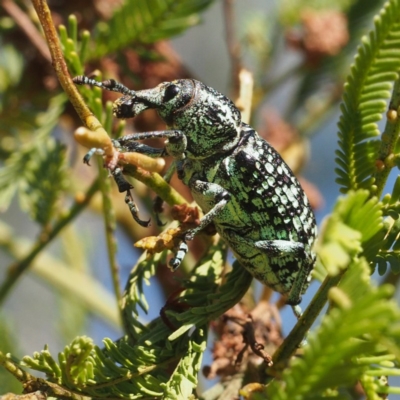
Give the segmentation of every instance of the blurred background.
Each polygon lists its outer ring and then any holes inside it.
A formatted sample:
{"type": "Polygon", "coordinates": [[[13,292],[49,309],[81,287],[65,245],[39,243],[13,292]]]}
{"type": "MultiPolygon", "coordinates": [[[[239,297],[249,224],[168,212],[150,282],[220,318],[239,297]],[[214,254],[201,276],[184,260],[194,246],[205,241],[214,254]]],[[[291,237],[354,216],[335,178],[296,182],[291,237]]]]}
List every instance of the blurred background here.
{"type": "MultiPolygon", "coordinates": [[[[97,175],[96,161],[89,167],[81,163],[85,150],[74,142],[72,133],[80,124],[73,108],[62,98],[57,97],[61,89],[52,70],[34,11],[29,1],[2,0],[0,11],[0,209],[0,351],[11,351],[19,357],[41,349],[47,343],[54,355],[77,335],[89,335],[100,345],[103,337],[116,339],[122,335],[112,280],[99,193],[50,241],[47,236],[68,211],[84,194],[97,175]],[[45,136],[53,139],[46,150],[34,142],[45,136]],[[13,282],[8,277],[16,267],[24,271],[13,282]],[[36,257],[35,249],[41,242],[45,244],[36,257]],[[45,191],[52,192],[51,198],[42,199],[45,191]],[[48,158],[49,147],[55,159],[48,158]]],[[[254,84],[251,125],[279,151],[299,177],[311,201],[319,224],[330,211],[339,193],[334,171],[340,96],[345,79],[360,39],[368,30],[384,1],[370,0],[312,1],[220,0],[197,2],[199,10],[187,16],[181,27],[177,22],[162,38],[152,38],[145,30],[129,41],[118,43],[111,52],[90,48],[85,67],[86,75],[100,69],[104,78],[116,78],[132,89],[155,87],[159,82],[192,76],[235,100],[238,96],[238,73],[243,67],[253,74],[254,84]]],[[[68,15],[76,14],[79,29],[93,31],[107,43],[106,25],[112,26],[116,10],[128,2],[99,0],[71,1],[56,0],[48,2],[56,25],[68,25],[68,15]]],[[[117,225],[116,236],[121,291],[131,270],[141,252],[133,247],[134,242],[157,231],[156,223],[146,229],[140,227],[131,219],[121,196],[111,184],[117,225]]],[[[174,285],[172,273],[163,266],[158,276],[146,290],[150,300],[150,314],[142,316],[144,321],[157,317],[174,285]]],[[[163,125],[154,113],[149,112],[126,124],[126,132],[163,129],[163,125]]],[[[135,181],[135,197],[140,203],[142,217],[151,216],[150,198],[155,196],[143,185],[135,181]]],[[[291,310],[283,309],[283,332],[288,332],[295,322],[291,310]]],[[[9,377],[0,370],[0,393],[14,390],[9,377]]],[[[128,34],[133,24],[108,33],[110,41],[128,34]]],[[[172,183],[190,201],[190,194],[175,178],[172,183]]],[[[191,249],[196,259],[201,253],[201,243],[194,243],[191,249]]],[[[313,285],[302,302],[304,307],[317,285],[313,285]]],[[[104,93],[104,100],[116,99],[113,94],[104,93]]],[[[209,351],[204,362],[210,364],[211,356],[209,351]]],[[[163,220],[170,218],[167,207],[163,220]]]]}

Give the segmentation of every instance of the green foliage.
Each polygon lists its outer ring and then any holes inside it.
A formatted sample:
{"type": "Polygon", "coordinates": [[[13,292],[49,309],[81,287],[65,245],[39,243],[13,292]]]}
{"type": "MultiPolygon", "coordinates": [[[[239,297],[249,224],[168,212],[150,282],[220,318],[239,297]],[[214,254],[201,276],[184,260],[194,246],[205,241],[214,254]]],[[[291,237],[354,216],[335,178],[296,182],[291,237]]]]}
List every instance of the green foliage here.
{"type": "Polygon", "coordinates": [[[49,380],[88,396],[103,397],[107,396],[125,398],[129,392],[132,399],[140,399],[149,396],[182,399],[193,391],[197,384],[197,375],[201,365],[202,355],[205,349],[207,337],[206,324],[230,308],[241,299],[251,283],[251,276],[237,263],[221,285],[221,278],[224,272],[225,250],[221,244],[212,248],[193,273],[189,280],[182,282],[182,293],[166,305],[164,317],[155,320],[146,326],[139,321],[138,307],[147,310],[147,306],[144,302],[143,286],[155,273],[155,267],[164,256],[160,254],[147,261],[143,256],[132,271],[123,299],[123,310],[128,331],[128,335],[115,342],[104,338],[104,350],[93,345],[91,339],[85,337],[77,338],[58,355],[58,365],[47,348],[31,357],[24,357],[24,363],[31,368],[44,372],[49,380]],[[165,375],[163,366],[175,367],[172,376],[165,375]],[[194,332],[188,333],[191,328],[195,328],[194,332]]]}
{"type": "Polygon", "coordinates": [[[86,57],[87,48],[89,43],[90,37],[90,33],[86,31],[83,32],[80,38],[82,40],[78,41],[78,32],[77,21],[76,16],[72,15],[68,17],[68,30],[63,24],[58,27],[59,30],[60,40],[63,47],[63,51],[68,64],[70,70],[73,75],[79,75],[83,74],[83,63],[86,57]]]}
{"type": "Polygon", "coordinates": [[[319,257],[319,264],[315,271],[315,275],[321,280],[325,277],[326,272],[332,276],[336,275],[339,271],[346,268],[354,257],[366,250],[372,259],[374,255],[370,255],[370,250],[365,244],[379,233],[383,227],[381,205],[376,198],[369,199],[369,192],[365,190],[361,190],[356,192],[351,192],[345,197],[339,199],[332,213],[324,223],[317,250],[319,257]]]}
{"type": "Polygon", "coordinates": [[[126,0],[120,8],[116,10],[109,21],[98,23],[94,33],[94,37],[96,45],[91,51],[90,58],[100,58],[105,55],[126,47],[129,43],[146,44],[153,43],[157,41],[169,38],[182,32],[190,27],[199,23],[199,13],[212,4],[213,0],[126,0]]]}
{"type": "Polygon", "coordinates": [[[0,170],[0,205],[3,211],[7,209],[17,191],[20,201],[21,207],[28,212],[33,220],[44,226],[54,215],[59,197],[65,186],[65,175],[66,171],[65,160],[65,149],[50,136],[57,123],[65,103],[65,98],[63,94],[53,98],[49,106],[49,110],[38,118],[38,126],[31,141],[22,145],[17,152],[13,153],[7,161],[6,166],[0,170]]]}
{"type": "Polygon", "coordinates": [[[378,232],[365,244],[365,248],[371,256],[368,259],[378,266],[378,271],[380,275],[384,275],[387,272],[388,264],[392,272],[398,274],[400,271],[400,240],[400,227],[399,218],[400,204],[399,200],[400,194],[400,176],[398,176],[395,182],[391,193],[384,196],[381,203],[384,217],[385,215],[384,223],[379,232],[378,232]]]}
{"type": "Polygon", "coordinates": [[[341,271],[346,271],[338,287],[331,289],[329,293],[330,306],[328,314],[324,316],[320,325],[308,338],[301,357],[293,359],[281,378],[271,382],[266,391],[268,399],[316,399],[325,397],[348,398],[348,396],[341,397],[360,380],[371,398],[378,398],[377,393],[397,391],[397,387],[389,389],[380,383],[379,375],[399,375],[397,364],[390,361],[397,359],[400,348],[400,337],[399,333],[400,309],[390,298],[393,294],[393,287],[386,285],[375,288],[370,281],[370,265],[364,257],[360,257],[364,249],[368,251],[367,242],[379,232],[382,227],[381,205],[376,198],[368,199],[368,191],[360,190],[340,199],[332,213],[324,224],[317,250],[321,265],[316,270],[318,276],[325,277],[320,268],[324,267],[330,276],[337,275],[341,271]]]}
{"type": "Polygon", "coordinates": [[[385,225],[384,236],[380,242],[379,251],[377,255],[375,260],[378,265],[378,271],[381,276],[387,272],[387,265],[390,264],[391,270],[396,274],[400,273],[400,254],[399,250],[400,245],[399,241],[400,229],[400,219],[394,220],[391,218],[387,218],[385,221],[385,225]]]}
{"type": "Polygon", "coordinates": [[[193,335],[201,337],[195,338],[189,342],[189,346],[185,356],[181,358],[178,365],[165,386],[164,393],[164,397],[170,399],[189,399],[193,392],[193,388],[197,386],[198,372],[199,374],[203,354],[206,348],[206,339],[207,337],[202,330],[197,330],[193,335]]]}
{"type": "Polygon", "coordinates": [[[349,76],[345,85],[339,123],[339,142],[340,150],[336,151],[337,156],[336,161],[339,166],[336,170],[338,176],[337,181],[341,186],[342,192],[352,189],[365,188],[370,189],[374,182],[375,163],[378,157],[378,151],[380,143],[376,138],[380,133],[377,123],[386,109],[392,83],[396,79],[400,65],[400,57],[398,50],[400,43],[400,24],[398,20],[400,9],[400,1],[393,0],[388,2],[378,17],[374,21],[375,28],[369,35],[363,38],[362,44],[359,48],[349,76]]]}
{"type": "MultiPolygon", "coordinates": [[[[371,371],[377,376],[388,374],[388,369],[384,367],[386,362],[380,363],[376,361],[382,356],[382,362],[393,357],[384,357],[395,348],[397,354],[400,349],[400,311],[393,301],[389,300],[393,292],[392,288],[388,286],[383,286],[379,288],[371,288],[369,281],[369,267],[363,258],[351,262],[346,274],[338,289],[331,292],[332,307],[329,314],[323,320],[316,332],[310,335],[302,357],[294,359],[289,367],[285,371],[281,380],[276,380],[270,384],[267,390],[267,396],[271,399],[295,399],[299,400],[323,398],[329,391],[332,397],[340,398],[339,394],[341,390],[351,387],[371,371]]],[[[386,390],[375,377],[375,393],[386,390]]],[[[392,369],[391,374],[399,374],[399,369],[392,369]]]]}

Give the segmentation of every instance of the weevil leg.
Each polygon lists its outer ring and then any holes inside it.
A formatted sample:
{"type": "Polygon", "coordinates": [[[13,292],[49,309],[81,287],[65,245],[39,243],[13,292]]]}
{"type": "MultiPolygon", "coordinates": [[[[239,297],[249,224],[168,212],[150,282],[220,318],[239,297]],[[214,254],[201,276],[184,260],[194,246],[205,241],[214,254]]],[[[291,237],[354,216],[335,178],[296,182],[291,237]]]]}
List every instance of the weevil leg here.
{"type": "Polygon", "coordinates": [[[137,207],[130,190],[134,188],[125,178],[122,173],[122,170],[117,166],[111,173],[118,187],[120,193],[126,192],[125,202],[128,206],[132,216],[136,222],[140,225],[147,228],[150,224],[150,219],[146,221],[139,218],[138,211],[138,207],[137,207]]]}
{"type": "MultiPolygon", "coordinates": [[[[180,130],[167,130],[163,131],[158,131],[137,133],[124,136],[116,140],[113,140],[113,144],[118,150],[123,152],[126,151],[137,152],[155,158],[170,155],[177,159],[183,159],[187,143],[186,137],[180,130]],[[152,138],[164,138],[168,139],[165,144],[165,148],[156,148],[136,142],[139,140],[150,139],[152,138]]],[[[128,191],[125,200],[129,207],[134,219],[142,226],[148,226],[149,221],[143,221],[139,219],[137,208],[129,191],[130,187],[125,190],[121,190],[126,187],[125,181],[128,184],[123,177],[119,170],[118,176],[114,176],[118,185],[120,191],[128,191]]],[[[154,208],[156,215],[156,220],[158,225],[163,225],[159,218],[158,212],[162,209],[162,200],[157,197],[154,204],[154,208]]],[[[169,182],[175,170],[174,164],[169,169],[166,174],[165,179],[169,182]]]]}
{"type": "Polygon", "coordinates": [[[190,187],[193,193],[195,191],[202,193],[204,197],[214,204],[211,210],[201,218],[198,226],[185,232],[185,235],[176,253],[175,257],[170,260],[170,265],[175,271],[179,266],[188,250],[186,242],[193,239],[195,235],[207,226],[223,211],[231,196],[228,192],[219,185],[194,179],[190,181],[190,187]]]}
{"type": "Polygon", "coordinates": [[[150,219],[146,221],[145,220],[141,220],[138,215],[138,208],[135,203],[130,191],[131,190],[127,190],[125,198],[125,201],[128,206],[131,213],[131,214],[136,222],[140,225],[144,227],[148,227],[150,224],[150,219]]]}
{"type": "Polygon", "coordinates": [[[86,154],[83,159],[84,164],[86,164],[90,166],[90,161],[93,156],[93,155],[97,154],[100,155],[104,155],[104,150],[100,148],[91,148],[86,154]]]}
{"type": "Polygon", "coordinates": [[[166,154],[162,155],[169,155],[177,159],[181,159],[185,151],[186,151],[187,141],[185,134],[179,130],[166,130],[162,131],[156,131],[137,133],[124,136],[119,139],[115,141],[123,148],[129,148],[129,146],[134,146],[134,149],[131,151],[136,151],[154,157],[154,151],[159,149],[154,149],[149,146],[142,145],[140,146],[131,144],[134,142],[140,140],[159,138],[163,138],[168,139],[165,144],[165,148],[166,154]],[[147,150],[149,153],[146,152],[146,148],[147,150]]]}
{"type": "MultiPolygon", "coordinates": [[[[303,266],[299,271],[296,277],[289,295],[287,300],[287,304],[290,304],[294,306],[298,305],[301,301],[304,286],[308,283],[311,278],[310,273],[312,269],[315,261],[306,256],[309,262],[303,264],[303,266]]],[[[300,310],[300,317],[301,315],[301,308],[300,310]]],[[[304,253],[305,255],[308,253],[304,253]]],[[[296,311],[295,314],[296,316],[296,311]]]]}
{"type": "Polygon", "coordinates": [[[298,305],[295,305],[291,306],[291,307],[294,314],[297,319],[301,319],[300,318],[302,315],[302,310],[300,306],[298,305]]]}
{"type": "Polygon", "coordinates": [[[188,247],[185,241],[182,241],[174,257],[169,261],[169,265],[174,272],[178,267],[179,267],[188,251],[188,247]]]}
{"type": "Polygon", "coordinates": [[[134,188],[125,178],[122,173],[121,168],[117,167],[111,173],[118,187],[120,193],[126,192],[125,201],[128,206],[132,216],[136,222],[140,225],[147,228],[150,224],[150,219],[147,221],[140,219],[138,213],[138,208],[135,203],[130,190],[134,188]]]}
{"type": "Polygon", "coordinates": [[[133,188],[133,187],[125,178],[122,172],[121,168],[118,167],[111,171],[111,175],[112,175],[118,187],[120,193],[126,192],[133,188]]]}
{"type": "Polygon", "coordinates": [[[167,155],[165,148],[155,148],[138,142],[133,140],[128,141],[119,139],[112,140],[114,146],[118,151],[123,152],[135,152],[146,155],[153,158],[163,157],[167,155]]]}
{"type": "Polygon", "coordinates": [[[185,235],[185,240],[192,240],[196,234],[210,224],[215,218],[219,216],[231,198],[231,194],[218,184],[206,182],[195,179],[191,179],[189,182],[189,186],[195,198],[197,193],[201,194],[203,203],[207,202],[213,206],[200,220],[199,224],[196,228],[188,230],[185,235]]]}

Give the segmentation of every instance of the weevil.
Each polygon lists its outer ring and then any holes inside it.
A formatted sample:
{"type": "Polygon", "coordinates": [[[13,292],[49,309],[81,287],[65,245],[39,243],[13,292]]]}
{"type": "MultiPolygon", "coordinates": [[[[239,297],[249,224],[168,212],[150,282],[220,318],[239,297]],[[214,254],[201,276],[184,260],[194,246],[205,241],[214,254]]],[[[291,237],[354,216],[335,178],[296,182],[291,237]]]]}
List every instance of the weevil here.
{"type": "Polygon", "coordinates": [[[83,76],[74,78],[75,84],[87,84],[123,94],[113,105],[113,115],[118,118],[132,118],[148,109],[155,109],[167,126],[169,130],[131,134],[114,141],[114,145],[121,151],[135,151],[154,157],[172,156],[178,176],[188,187],[204,214],[196,228],[186,231],[178,251],[170,263],[173,269],[177,268],[187,251],[186,243],[210,223],[214,223],[216,230],[229,246],[240,264],[261,282],[287,297],[287,303],[296,306],[309,285],[311,272],[315,263],[315,255],[312,250],[317,232],[315,218],[303,189],[291,170],[273,147],[250,126],[242,121],[240,112],[231,100],[212,88],[194,79],[182,79],[162,83],[151,89],[134,91],[113,80],[99,82],[83,76]],[[149,138],[165,138],[165,148],[157,149],[137,142],[149,138]]]}

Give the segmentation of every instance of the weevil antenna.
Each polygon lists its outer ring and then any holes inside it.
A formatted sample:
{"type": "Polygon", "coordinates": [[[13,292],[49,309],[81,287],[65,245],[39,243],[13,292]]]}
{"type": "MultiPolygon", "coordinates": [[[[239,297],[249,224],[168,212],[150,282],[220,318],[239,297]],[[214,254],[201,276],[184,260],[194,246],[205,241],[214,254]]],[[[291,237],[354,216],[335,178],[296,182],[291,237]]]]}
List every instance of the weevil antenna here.
{"type": "Polygon", "coordinates": [[[100,87],[101,89],[120,93],[125,95],[132,96],[136,95],[135,91],[128,88],[122,84],[118,82],[113,79],[107,80],[101,82],[91,78],[81,75],[83,76],[77,76],[73,78],[73,82],[78,85],[82,85],[87,84],[87,85],[100,87]]]}

